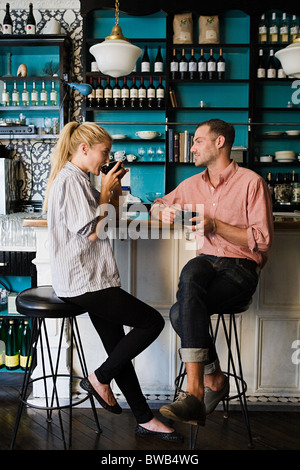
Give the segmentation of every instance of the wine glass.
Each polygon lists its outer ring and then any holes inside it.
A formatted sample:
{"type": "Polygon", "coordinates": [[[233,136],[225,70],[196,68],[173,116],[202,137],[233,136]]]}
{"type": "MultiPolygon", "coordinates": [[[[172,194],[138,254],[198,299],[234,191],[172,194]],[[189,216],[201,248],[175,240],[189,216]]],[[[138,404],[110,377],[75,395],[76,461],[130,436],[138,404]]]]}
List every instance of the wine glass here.
{"type": "Polygon", "coordinates": [[[139,147],[138,150],[138,154],[140,157],[141,161],[144,161],[145,150],[144,147],[139,147]]]}
{"type": "Polygon", "coordinates": [[[153,160],[155,152],[153,148],[151,147],[149,147],[147,151],[147,155],[149,156],[151,162],[153,160]]]}
{"type": "Polygon", "coordinates": [[[160,147],[159,146],[157,150],[158,160],[161,161],[162,161],[164,157],[164,150],[160,147]]]}

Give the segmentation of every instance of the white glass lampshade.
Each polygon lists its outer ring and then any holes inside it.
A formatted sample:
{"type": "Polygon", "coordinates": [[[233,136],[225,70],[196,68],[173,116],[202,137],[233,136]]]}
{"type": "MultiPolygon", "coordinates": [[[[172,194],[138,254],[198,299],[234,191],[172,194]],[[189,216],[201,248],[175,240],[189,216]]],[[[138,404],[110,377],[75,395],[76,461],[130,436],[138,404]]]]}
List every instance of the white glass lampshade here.
{"type": "Polygon", "coordinates": [[[95,57],[99,70],[104,74],[114,77],[126,76],[132,72],[135,66],[137,59],[142,55],[142,50],[138,47],[125,40],[117,39],[107,39],[101,43],[91,46],[90,50],[91,54],[95,57]]]}
{"type": "Polygon", "coordinates": [[[276,58],[280,61],[284,71],[286,75],[291,77],[300,78],[300,38],[297,38],[296,40],[285,48],[280,50],[275,53],[276,58]]]}

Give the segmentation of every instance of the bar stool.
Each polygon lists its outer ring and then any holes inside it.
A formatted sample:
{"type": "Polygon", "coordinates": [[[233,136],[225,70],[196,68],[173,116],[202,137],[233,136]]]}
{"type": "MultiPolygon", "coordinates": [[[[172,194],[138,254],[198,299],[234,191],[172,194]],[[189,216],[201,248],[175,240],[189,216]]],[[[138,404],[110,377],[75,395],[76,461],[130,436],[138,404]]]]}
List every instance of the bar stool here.
{"type": "Polygon", "coordinates": [[[19,398],[19,405],[10,448],[13,450],[24,405],[41,410],[46,410],[47,422],[52,423],[52,412],[57,409],[59,422],[64,449],[67,449],[66,438],[63,425],[61,410],[69,408],[69,437],[68,448],[72,447],[72,408],[89,399],[91,404],[96,425],[96,432],[101,433],[93,397],[90,393],[81,399],[72,400],[72,390],[73,380],[83,378],[73,374],[73,348],[77,353],[83,377],[88,375],[87,368],[77,322],[76,316],[83,314],[84,310],[63,301],[56,296],[51,286],[41,286],[24,290],[17,296],[16,303],[17,311],[21,314],[31,318],[32,326],[31,343],[19,398]],[[47,329],[46,319],[62,319],[56,356],[55,360],[52,358],[47,329]],[[68,373],[59,373],[59,367],[63,334],[68,322],[70,330],[70,357],[68,373]],[[44,381],[45,406],[34,405],[26,400],[29,385],[37,381],[44,381]],[[57,381],[59,377],[66,377],[69,385],[69,394],[66,405],[61,403],[58,394],[57,381]],[[42,376],[33,378],[31,376],[37,362],[37,348],[40,344],[42,376]],[[50,366],[48,375],[46,371],[46,365],[50,366]]]}
{"type": "MultiPolygon", "coordinates": [[[[251,299],[247,304],[241,305],[234,309],[217,314],[217,319],[215,329],[213,329],[212,323],[210,318],[210,330],[214,343],[216,342],[220,323],[222,324],[225,337],[228,354],[227,363],[227,370],[222,372],[229,377],[227,378],[233,377],[236,385],[236,394],[231,396],[229,395],[223,399],[224,418],[229,418],[229,402],[238,398],[240,403],[241,408],[248,435],[248,447],[253,449],[253,443],[247,404],[247,396],[246,398],[247,384],[243,377],[243,373],[240,353],[240,349],[236,323],[236,315],[245,312],[249,307],[251,303],[251,299]],[[237,363],[236,365],[232,351],[232,341],[236,349],[237,363]],[[227,326],[225,316],[229,316],[227,326]]],[[[182,385],[186,374],[185,366],[183,362],[181,362],[179,373],[175,380],[175,389],[174,400],[182,389],[182,385]]],[[[199,426],[190,425],[190,450],[194,450],[195,448],[199,426]],[[193,431],[193,427],[195,427],[194,434],[193,431]]]]}

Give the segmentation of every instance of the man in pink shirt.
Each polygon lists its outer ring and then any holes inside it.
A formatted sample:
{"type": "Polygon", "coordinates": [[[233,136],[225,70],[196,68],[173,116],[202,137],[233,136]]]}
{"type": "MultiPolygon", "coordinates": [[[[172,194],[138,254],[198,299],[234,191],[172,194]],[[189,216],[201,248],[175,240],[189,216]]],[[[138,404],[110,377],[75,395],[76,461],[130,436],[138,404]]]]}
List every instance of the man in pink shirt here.
{"type": "Polygon", "coordinates": [[[184,267],[180,276],[176,302],[170,312],[170,318],[174,328],[181,338],[180,355],[186,367],[187,377],[187,388],[174,403],[161,407],[160,412],[166,417],[185,422],[204,425],[206,414],[211,413],[217,405],[229,392],[228,378],[221,371],[216,351],[209,333],[209,316],[250,301],[256,289],[260,270],[266,263],[273,236],[273,227],[272,204],[269,191],[263,179],[253,171],[239,167],[235,161],[230,160],[230,155],[235,136],[234,126],[218,119],[202,122],[196,130],[191,151],[195,154],[195,167],[206,167],[205,171],[189,178],[179,184],[177,188],[161,199],[155,201],[152,211],[153,215],[160,218],[164,223],[173,223],[179,208],[187,208],[196,211],[197,205],[204,204],[204,217],[192,217],[193,227],[200,246],[196,258],[191,259],[184,267]]]}

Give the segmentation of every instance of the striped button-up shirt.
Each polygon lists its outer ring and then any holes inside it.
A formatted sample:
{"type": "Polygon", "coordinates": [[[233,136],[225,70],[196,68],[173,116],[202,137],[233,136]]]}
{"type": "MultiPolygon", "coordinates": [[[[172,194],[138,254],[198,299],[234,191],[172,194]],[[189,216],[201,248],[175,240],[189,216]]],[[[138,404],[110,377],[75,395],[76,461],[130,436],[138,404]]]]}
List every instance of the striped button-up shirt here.
{"type": "Polygon", "coordinates": [[[94,231],[99,211],[99,192],[92,187],[87,174],[69,161],[65,166],[56,177],[51,186],[49,197],[47,218],[49,234],[49,245],[52,281],[53,288],[57,295],[63,297],[72,297],[109,287],[120,286],[120,280],[117,267],[108,237],[91,242],[87,237],[94,231]]]}
{"type": "Polygon", "coordinates": [[[196,237],[201,237],[199,244],[200,248],[198,252],[223,257],[247,258],[254,261],[262,268],[266,262],[273,237],[273,223],[272,204],[269,191],[263,179],[253,171],[238,166],[236,162],[232,161],[220,176],[218,185],[214,188],[210,182],[207,170],[188,178],[178,185],[177,188],[162,198],[154,201],[163,205],[171,206],[176,204],[182,208],[197,211],[197,204],[203,204],[205,217],[218,219],[223,222],[234,226],[247,229],[248,247],[240,246],[226,240],[217,234],[208,234],[202,238],[202,234],[195,232],[196,237]]]}

